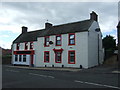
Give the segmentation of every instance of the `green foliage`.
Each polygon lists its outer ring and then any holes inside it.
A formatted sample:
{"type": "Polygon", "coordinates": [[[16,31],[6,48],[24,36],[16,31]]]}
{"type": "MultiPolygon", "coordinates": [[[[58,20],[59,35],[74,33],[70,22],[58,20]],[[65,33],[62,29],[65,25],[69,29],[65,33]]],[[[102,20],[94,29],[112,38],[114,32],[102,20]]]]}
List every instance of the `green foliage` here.
{"type": "Polygon", "coordinates": [[[116,48],[116,39],[114,39],[114,37],[110,35],[105,35],[107,36],[103,38],[103,47],[104,47],[106,51],[114,51],[116,48]]]}

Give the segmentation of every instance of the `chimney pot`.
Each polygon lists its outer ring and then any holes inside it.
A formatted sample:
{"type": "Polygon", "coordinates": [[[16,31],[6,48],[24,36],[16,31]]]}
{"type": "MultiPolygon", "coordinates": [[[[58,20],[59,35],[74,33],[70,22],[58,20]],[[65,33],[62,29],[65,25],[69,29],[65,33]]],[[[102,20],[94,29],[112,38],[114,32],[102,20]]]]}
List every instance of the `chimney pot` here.
{"type": "Polygon", "coordinates": [[[22,26],[22,33],[26,33],[28,28],[24,26],[22,26]]]}
{"type": "Polygon", "coordinates": [[[90,19],[93,20],[98,21],[98,16],[93,10],[91,14],[90,12],[90,19]]]}
{"type": "Polygon", "coordinates": [[[45,22],[45,29],[51,28],[52,26],[52,24],[47,22],[46,24],[45,22]]]}

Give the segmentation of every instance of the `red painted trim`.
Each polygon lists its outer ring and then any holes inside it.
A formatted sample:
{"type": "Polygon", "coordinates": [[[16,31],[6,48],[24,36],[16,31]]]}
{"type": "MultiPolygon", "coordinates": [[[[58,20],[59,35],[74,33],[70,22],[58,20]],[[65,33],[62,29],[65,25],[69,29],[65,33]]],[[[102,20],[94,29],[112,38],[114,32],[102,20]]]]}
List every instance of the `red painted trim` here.
{"type": "Polygon", "coordinates": [[[61,52],[65,49],[60,48],[62,49],[55,49],[54,47],[53,51],[55,52],[59,51],[61,52]]]}
{"type": "Polygon", "coordinates": [[[50,61],[50,53],[49,52],[51,51],[44,51],[44,61],[45,63],[49,63],[50,61]],[[46,58],[45,53],[48,52],[49,54],[49,61],[46,61],[46,58]]]}
{"type": "Polygon", "coordinates": [[[69,33],[68,36],[68,45],[75,45],[75,42],[74,44],[70,44],[70,35],[74,35],[74,43],[76,39],[75,33],[69,33]]]}
{"type": "Polygon", "coordinates": [[[33,60],[34,62],[33,58],[34,58],[32,54],[30,57],[31,57],[31,65],[33,65],[33,60]]]}
{"type": "MultiPolygon", "coordinates": [[[[44,47],[49,47],[49,45],[46,45],[46,38],[49,38],[51,36],[45,36],[44,39],[44,47]]],[[[49,41],[50,41],[50,40],[49,39],[49,41]]]]}
{"type": "Polygon", "coordinates": [[[28,44],[27,46],[28,42],[25,42],[25,50],[29,49],[28,48],[28,44]]]}
{"type": "Polygon", "coordinates": [[[69,50],[68,53],[68,64],[75,64],[76,60],[76,55],[75,50],[69,50]],[[74,52],[75,54],[74,58],[74,62],[70,62],[70,52],[74,52]]]}
{"type": "Polygon", "coordinates": [[[56,46],[61,46],[62,44],[62,39],[61,35],[56,35],[56,41],[55,39],[56,43],[56,46]],[[57,45],[57,37],[60,36],[60,40],[61,44],[59,45],[57,45]]]}
{"type": "Polygon", "coordinates": [[[55,63],[62,63],[62,52],[60,51],[56,51],[55,54],[55,63]],[[56,58],[57,54],[57,52],[61,52],[60,57],[60,62],[57,62],[56,58]]]}
{"type": "Polygon", "coordinates": [[[23,51],[14,51],[14,53],[13,51],[14,55],[31,55],[35,54],[35,51],[33,50],[25,50],[23,51]],[[29,54],[17,54],[17,52],[27,52],[28,51],[32,52],[29,54]]]}

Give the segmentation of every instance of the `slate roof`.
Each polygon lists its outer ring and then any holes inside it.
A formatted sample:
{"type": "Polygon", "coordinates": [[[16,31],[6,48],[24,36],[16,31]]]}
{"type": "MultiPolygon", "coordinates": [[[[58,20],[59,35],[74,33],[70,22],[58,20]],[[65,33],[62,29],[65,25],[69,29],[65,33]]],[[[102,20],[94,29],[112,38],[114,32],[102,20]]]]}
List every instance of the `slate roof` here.
{"type": "Polygon", "coordinates": [[[20,43],[24,42],[37,41],[37,37],[41,37],[54,35],[63,34],[71,33],[80,32],[88,31],[89,27],[90,27],[94,20],[89,19],[87,20],[76,22],[69,23],[60,25],[52,26],[51,28],[47,29],[43,29],[29,32],[25,33],[22,34],[22,33],[12,42],[14,43],[20,43]]]}

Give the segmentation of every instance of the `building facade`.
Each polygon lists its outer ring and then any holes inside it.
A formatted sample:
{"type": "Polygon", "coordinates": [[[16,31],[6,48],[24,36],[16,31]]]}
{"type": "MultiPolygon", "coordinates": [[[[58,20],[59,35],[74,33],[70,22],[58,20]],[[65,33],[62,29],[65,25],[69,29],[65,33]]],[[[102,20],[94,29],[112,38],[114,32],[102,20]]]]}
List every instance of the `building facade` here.
{"type": "Polygon", "coordinates": [[[70,23],[54,26],[50,23],[45,23],[45,29],[28,32],[27,31],[27,27],[22,27],[22,33],[13,41],[12,48],[12,64],[19,65],[26,65],[38,67],[65,67],[84,68],[88,68],[96,66],[103,63],[103,57],[102,38],[102,33],[101,33],[98,21],[98,15],[94,12],[93,11],[90,15],[90,19],[82,21],[70,23]]]}

